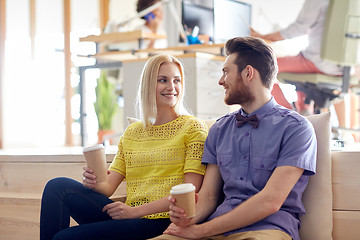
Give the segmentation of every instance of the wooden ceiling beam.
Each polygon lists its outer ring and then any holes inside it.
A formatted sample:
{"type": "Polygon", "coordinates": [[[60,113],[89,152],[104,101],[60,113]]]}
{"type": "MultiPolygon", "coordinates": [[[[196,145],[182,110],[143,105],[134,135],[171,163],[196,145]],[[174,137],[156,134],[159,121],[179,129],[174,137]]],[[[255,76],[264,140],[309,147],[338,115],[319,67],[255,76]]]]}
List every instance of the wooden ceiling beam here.
{"type": "Polygon", "coordinates": [[[109,0],[99,0],[99,26],[101,30],[101,32],[103,32],[109,19],[109,0]]]}
{"type": "Polygon", "coordinates": [[[72,125],[73,121],[71,113],[71,99],[73,94],[73,90],[71,86],[71,69],[72,65],[71,58],[70,44],[71,22],[71,0],[63,0],[63,4],[64,4],[63,8],[64,24],[64,45],[65,77],[65,146],[73,146],[72,125]]]}
{"type": "Polygon", "coordinates": [[[30,5],[30,15],[29,13],[30,19],[29,19],[30,24],[29,29],[30,29],[29,32],[31,44],[31,57],[34,61],[35,57],[35,44],[36,26],[36,0],[30,0],[29,7],[30,5]]]}
{"type": "Polygon", "coordinates": [[[5,60],[5,49],[6,29],[6,0],[0,0],[0,149],[4,148],[3,147],[3,97],[4,99],[3,95],[4,89],[3,91],[4,74],[5,66],[4,68],[5,60]]]}

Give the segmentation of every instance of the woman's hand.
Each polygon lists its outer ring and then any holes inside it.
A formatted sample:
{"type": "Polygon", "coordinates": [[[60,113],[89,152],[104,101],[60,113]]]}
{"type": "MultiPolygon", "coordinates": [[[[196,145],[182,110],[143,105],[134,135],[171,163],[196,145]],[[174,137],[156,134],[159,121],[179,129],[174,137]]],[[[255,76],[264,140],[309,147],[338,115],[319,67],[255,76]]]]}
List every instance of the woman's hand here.
{"type": "Polygon", "coordinates": [[[83,182],[82,184],[86,187],[92,189],[95,187],[96,183],[96,175],[93,174],[93,170],[90,168],[86,166],[84,167],[83,168],[84,172],[83,173],[83,182]]]}
{"type": "Polygon", "coordinates": [[[136,210],[138,208],[134,207],[131,207],[121,202],[113,202],[115,203],[111,203],[105,206],[102,211],[107,213],[112,219],[133,219],[137,218],[142,217],[141,215],[140,217],[136,210]]]}

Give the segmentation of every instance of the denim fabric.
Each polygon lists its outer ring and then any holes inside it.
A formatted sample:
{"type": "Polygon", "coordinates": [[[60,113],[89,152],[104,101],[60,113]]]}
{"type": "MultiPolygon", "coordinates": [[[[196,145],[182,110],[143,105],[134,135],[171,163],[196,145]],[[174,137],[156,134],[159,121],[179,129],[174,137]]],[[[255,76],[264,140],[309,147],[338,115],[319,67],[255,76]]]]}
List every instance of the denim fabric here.
{"type": "Polygon", "coordinates": [[[83,186],[82,184],[74,180],[66,178],[56,178],[49,181],[45,187],[43,194],[41,206],[40,227],[40,240],[48,240],[52,239],[61,240],[69,239],[104,240],[127,239],[147,239],[161,234],[167,227],[170,223],[170,219],[138,219],[114,220],[105,213],[102,212],[103,207],[108,204],[114,202],[107,197],[83,186]],[[69,228],[70,221],[70,216],[80,225],[69,228]]]}

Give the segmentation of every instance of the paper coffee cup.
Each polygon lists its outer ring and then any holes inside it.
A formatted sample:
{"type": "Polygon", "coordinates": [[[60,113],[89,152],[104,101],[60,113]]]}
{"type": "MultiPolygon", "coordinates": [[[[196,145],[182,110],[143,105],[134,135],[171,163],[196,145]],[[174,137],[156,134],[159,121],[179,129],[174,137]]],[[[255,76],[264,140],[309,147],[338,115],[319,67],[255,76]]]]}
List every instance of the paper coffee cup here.
{"type": "Polygon", "coordinates": [[[185,211],[186,217],[194,217],[196,213],[195,208],[195,187],[193,184],[189,183],[185,183],[183,184],[177,185],[171,188],[170,194],[176,199],[175,205],[181,208],[185,211]]]}
{"type": "Polygon", "coordinates": [[[99,144],[91,146],[83,148],[83,152],[86,162],[87,162],[87,166],[93,170],[94,175],[96,175],[96,179],[97,183],[106,181],[107,175],[107,166],[105,150],[104,146],[102,144],[99,144]]]}

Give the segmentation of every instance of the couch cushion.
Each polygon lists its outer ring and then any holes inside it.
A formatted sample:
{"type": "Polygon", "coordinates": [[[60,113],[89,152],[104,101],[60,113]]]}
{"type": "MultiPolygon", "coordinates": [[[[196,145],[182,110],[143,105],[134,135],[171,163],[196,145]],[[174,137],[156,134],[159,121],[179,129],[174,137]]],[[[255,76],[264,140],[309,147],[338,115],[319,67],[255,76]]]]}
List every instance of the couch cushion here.
{"type": "Polygon", "coordinates": [[[330,133],[330,112],[324,113],[315,115],[307,116],[308,120],[313,124],[317,140],[317,158],[316,175],[311,176],[307,187],[304,193],[303,198],[304,205],[307,213],[301,217],[302,224],[300,230],[300,236],[301,240],[332,240],[332,230],[333,226],[332,217],[332,194],[331,171],[330,133]]]}

